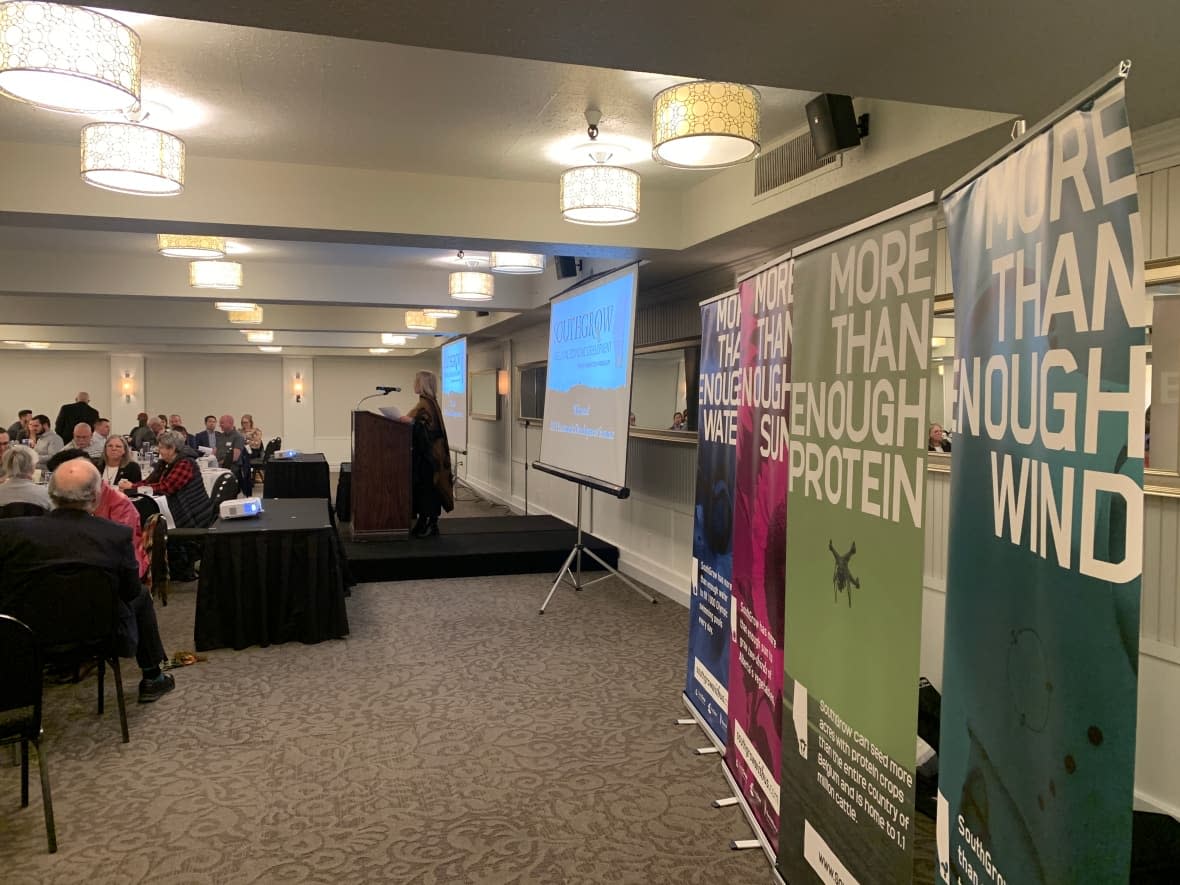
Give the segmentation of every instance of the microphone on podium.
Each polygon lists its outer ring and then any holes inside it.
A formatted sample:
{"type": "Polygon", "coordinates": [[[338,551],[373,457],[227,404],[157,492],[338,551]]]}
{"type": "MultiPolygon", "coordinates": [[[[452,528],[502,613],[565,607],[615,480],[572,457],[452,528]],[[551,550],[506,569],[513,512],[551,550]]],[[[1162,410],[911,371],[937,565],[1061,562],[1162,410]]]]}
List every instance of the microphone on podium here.
{"type": "Polygon", "coordinates": [[[376,386],[376,390],[381,393],[386,394],[393,392],[401,392],[402,388],[395,386],[376,386]]]}
{"type": "Polygon", "coordinates": [[[376,398],[380,396],[386,396],[393,392],[401,392],[401,388],[394,386],[375,386],[377,393],[367,395],[359,400],[354,408],[354,411],[358,409],[362,403],[369,399],[376,398]]]}

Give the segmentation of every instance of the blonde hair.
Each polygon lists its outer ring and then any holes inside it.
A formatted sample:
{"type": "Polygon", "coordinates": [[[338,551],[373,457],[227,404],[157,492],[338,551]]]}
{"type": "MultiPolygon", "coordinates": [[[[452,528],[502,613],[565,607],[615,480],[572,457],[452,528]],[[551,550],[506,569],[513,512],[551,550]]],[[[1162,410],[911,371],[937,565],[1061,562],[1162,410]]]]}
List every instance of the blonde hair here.
{"type": "Polygon", "coordinates": [[[247,413],[241,416],[241,426],[243,430],[246,430],[246,422],[249,421],[249,430],[254,430],[255,428],[254,420],[251,414],[247,413]]]}
{"type": "Polygon", "coordinates": [[[436,400],[438,399],[437,386],[437,380],[435,374],[430,371],[419,371],[415,376],[414,386],[420,391],[420,395],[424,395],[436,400]]]}

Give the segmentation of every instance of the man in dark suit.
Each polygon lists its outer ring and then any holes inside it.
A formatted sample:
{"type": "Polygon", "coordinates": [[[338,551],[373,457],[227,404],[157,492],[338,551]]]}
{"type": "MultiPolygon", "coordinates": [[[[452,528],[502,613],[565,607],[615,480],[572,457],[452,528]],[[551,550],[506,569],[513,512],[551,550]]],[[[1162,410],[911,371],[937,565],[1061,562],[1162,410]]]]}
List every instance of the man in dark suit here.
{"type": "Polygon", "coordinates": [[[76,425],[83,422],[89,424],[92,430],[100,416],[99,412],[89,405],[89,394],[85,392],[78,392],[75,402],[63,405],[60,409],[55,421],[54,431],[64,440],[71,438],[76,425]]]}
{"type": "Polygon", "coordinates": [[[218,420],[216,416],[209,415],[204,418],[205,429],[196,435],[195,440],[196,444],[195,448],[204,447],[209,448],[212,452],[216,453],[218,444],[218,420]]]}
{"type": "Polygon", "coordinates": [[[52,475],[48,491],[55,510],[45,516],[0,520],[0,611],[18,610],[21,597],[36,593],[40,576],[51,567],[68,564],[97,566],[115,576],[118,595],[124,607],[119,625],[122,653],[128,656],[133,652],[143,673],[138,694],[139,703],[151,703],[174,688],[174,677],[161,671],[160,663],[167,657],[160,638],[152,600],[140,582],[130,528],[93,516],[101,495],[101,475],[89,459],[77,458],[61,465],[52,475]]]}

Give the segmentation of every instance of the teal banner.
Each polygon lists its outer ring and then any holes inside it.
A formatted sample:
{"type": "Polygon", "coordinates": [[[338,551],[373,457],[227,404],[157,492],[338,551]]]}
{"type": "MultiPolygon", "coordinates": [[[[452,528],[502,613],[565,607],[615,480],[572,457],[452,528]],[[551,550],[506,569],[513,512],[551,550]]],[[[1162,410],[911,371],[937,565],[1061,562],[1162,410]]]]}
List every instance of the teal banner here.
{"type": "Polygon", "coordinates": [[[938,881],[949,883],[1126,883],[1129,874],[1135,744],[1147,361],[1144,261],[1135,172],[1121,78],[1104,88],[944,201],[952,265],[956,326],[955,417],[937,828],[938,881]]]}

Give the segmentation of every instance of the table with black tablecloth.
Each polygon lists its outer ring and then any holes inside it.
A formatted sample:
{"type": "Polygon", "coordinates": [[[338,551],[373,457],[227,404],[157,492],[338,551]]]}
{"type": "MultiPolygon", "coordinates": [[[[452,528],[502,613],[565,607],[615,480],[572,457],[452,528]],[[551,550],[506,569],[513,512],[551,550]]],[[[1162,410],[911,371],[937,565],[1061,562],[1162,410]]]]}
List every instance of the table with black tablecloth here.
{"type": "Polygon", "coordinates": [[[308,644],[348,635],[349,629],[345,603],[345,569],[337,535],[329,517],[327,501],[319,499],[268,499],[264,499],[264,512],[256,517],[216,521],[206,537],[196,604],[195,641],[197,650],[230,647],[237,649],[297,640],[308,644]]]}
{"type": "Polygon", "coordinates": [[[266,462],[264,485],[264,493],[267,498],[320,498],[330,501],[330,486],[328,462],[322,453],[302,453],[289,458],[281,458],[273,457],[266,462]]]}

